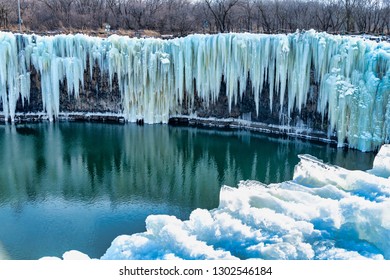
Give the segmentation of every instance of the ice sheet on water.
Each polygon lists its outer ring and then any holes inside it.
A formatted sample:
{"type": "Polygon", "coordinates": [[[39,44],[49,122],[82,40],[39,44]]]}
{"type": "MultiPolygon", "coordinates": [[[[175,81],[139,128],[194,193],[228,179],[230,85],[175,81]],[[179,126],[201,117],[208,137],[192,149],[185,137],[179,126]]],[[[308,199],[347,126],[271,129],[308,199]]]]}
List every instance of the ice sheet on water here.
{"type": "Polygon", "coordinates": [[[241,181],[237,188],[225,186],[221,189],[219,207],[210,211],[199,209],[194,210],[187,221],[183,221],[171,216],[161,215],[148,217],[146,221],[147,231],[129,236],[124,235],[116,238],[102,259],[237,259],[257,258],[269,259],[390,259],[390,179],[376,176],[372,173],[382,171],[381,167],[388,167],[390,145],[384,145],[378,154],[374,168],[370,173],[359,171],[351,171],[324,163],[316,158],[306,155],[300,157],[301,161],[296,168],[293,180],[277,184],[265,185],[255,181],[241,181]]]}

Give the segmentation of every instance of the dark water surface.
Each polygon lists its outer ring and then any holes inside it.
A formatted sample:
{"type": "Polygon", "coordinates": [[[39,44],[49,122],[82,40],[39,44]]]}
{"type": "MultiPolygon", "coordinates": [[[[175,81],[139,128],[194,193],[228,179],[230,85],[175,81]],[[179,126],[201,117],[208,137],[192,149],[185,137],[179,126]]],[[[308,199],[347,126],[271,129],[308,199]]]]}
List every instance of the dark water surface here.
{"type": "Polygon", "coordinates": [[[61,256],[66,250],[77,249],[95,258],[102,256],[116,236],[145,231],[145,217],[151,214],[165,214],[174,215],[181,219],[187,219],[191,211],[197,208],[211,209],[218,206],[219,190],[223,184],[234,186],[241,180],[250,179],[268,183],[285,181],[292,178],[294,167],[298,162],[297,154],[308,153],[331,163],[351,169],[371,169],[375,154],[334,148],[328,145],[293,139],[284,139],[243,131],[228,131],[161,125],[146,126],[82,123],[43,123],[24,125],[0,125],[0,258],[23,259],[37,259],[44,256],[61,256]]]}

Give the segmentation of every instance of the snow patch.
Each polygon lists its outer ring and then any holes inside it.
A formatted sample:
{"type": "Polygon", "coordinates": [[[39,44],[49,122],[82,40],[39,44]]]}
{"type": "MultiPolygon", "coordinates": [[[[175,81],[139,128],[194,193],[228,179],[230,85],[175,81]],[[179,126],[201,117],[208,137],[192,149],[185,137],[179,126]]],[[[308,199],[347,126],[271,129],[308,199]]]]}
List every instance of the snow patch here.
{"type": "MultiPolygon", "coordinates": [[[[91,260],[91,258],[87,255],[79,251],[75,250],[71,250],[64,253],[62,257],[63,260],[91,260]]],[[[48,261],[55,260],[61,260],[61,258],[55,257],[44,257],[39,260],[50,260],[48,261]]]]}

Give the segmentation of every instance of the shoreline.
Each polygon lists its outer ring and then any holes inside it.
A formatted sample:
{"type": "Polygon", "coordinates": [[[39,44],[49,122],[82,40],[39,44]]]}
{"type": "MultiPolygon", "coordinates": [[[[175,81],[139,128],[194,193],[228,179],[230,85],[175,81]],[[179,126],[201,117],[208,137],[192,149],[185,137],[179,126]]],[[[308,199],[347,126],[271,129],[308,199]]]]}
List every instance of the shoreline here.
{"type": "MultiPolygon", "coordinates": [[[[284,125],[276,125],[250,121],[237,118],[224,118],[226,119],[211,117],[205,118],[201,117],[184,115],[174,115],[169,117],[168,125],[210,128],[240,130],[245,130],[273,135],[280,137],[294,137],[301,139],[337,145],[337,136],[329,136],[321,131],[317,131],[310,128],[284,125]]],[[[142,118],[133,122],[126,120],[123,114],[117,113],[69,112],[60,112],[58,118],[53,122],[88,122],[120,124],[131,123],[135,123],[139,125],[144,125],[142,118]]],[[[17,125],[21,124],[45,122],[50,122],[49,117],[44,113],[17,113],[14,122],[5,119],[3,114],[0,115],[0,121],[4,124],[13,124],[17,125]]],[[[344,143],[343,147],[348,147],[344,143]]]]}

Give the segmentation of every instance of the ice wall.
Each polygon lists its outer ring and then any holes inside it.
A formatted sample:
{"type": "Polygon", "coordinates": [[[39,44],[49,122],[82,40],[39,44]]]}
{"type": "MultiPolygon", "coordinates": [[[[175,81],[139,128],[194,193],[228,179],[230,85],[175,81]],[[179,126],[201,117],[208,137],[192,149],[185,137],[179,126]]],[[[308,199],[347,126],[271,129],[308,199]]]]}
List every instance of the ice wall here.
{"type": "MultiPolygon", "coordinates": [[[[300,163],[296,167],[293,180],[277,184],[265,185],[255,181],[241,181],[237,189],[225,186],[221,190],[219,207],[209,211],[202,209],[194,210],[187,221],[182,221],[172,216],[162,215],[152,215],[147,218],[145,232],[117,237],[102,259],[244,259],[252,258],[269,259],[390,259],[390,179],[359,171],[352,171],[325,163],[308,155],[302,155],[300,163]]],[[[378,154],[378,158],[388,158],[390,145],[384,145],[378,154]]],[[[372,170],[381,169],[379,165],[372,170]]]]}
{"type": "Polygon", "coordinates": [[[123,105],[123,113],[128,121],[142,119],[147,123],[168,122],[169,116],[178,113],[184,104],[193,111],[195,92],[207,104],[215,102],[220,92],[221,78],[226,84],[226,92],[229,102],[229,108],[240,100],[245,91],[247,80],[251,80],[257,114],[261,94],[268,94],[271,111],[274,103],[278,104],[280,118],[287,116],[287,126],[294,111],[299,113],[305,106],[310,96],[315,96],[317,108],[324,121],[329,124],[329,135],[336,135],[340,146],[347,142],[349,146],[365,151],[372,150],[390,141],[390,45],[366,40],[356,37],[345,37],[310,31],[285,35],[240,34],[194,35],[170,40],[150,39],[134,39],[112,35],[106,39],[90,37],[85,35],[62,35],[44,37],[31,35],[17,35],[9,33],[0,33],[0,93],[5,117],[14,120],[16,103],[19,98],[29,101],[30,95],[30,74],[33,69],[39,73],[43,106],[50,120],[59,115],[59,105],[60,85],[65,82],[68,94],[78,97],[83,90],[85,72],[91,77],[95,66],[108,76],[108,81],[111,86],[117,77],[123,105]],[[318,95],[309,88],[311,84],[319,85],[318,95]]]}

